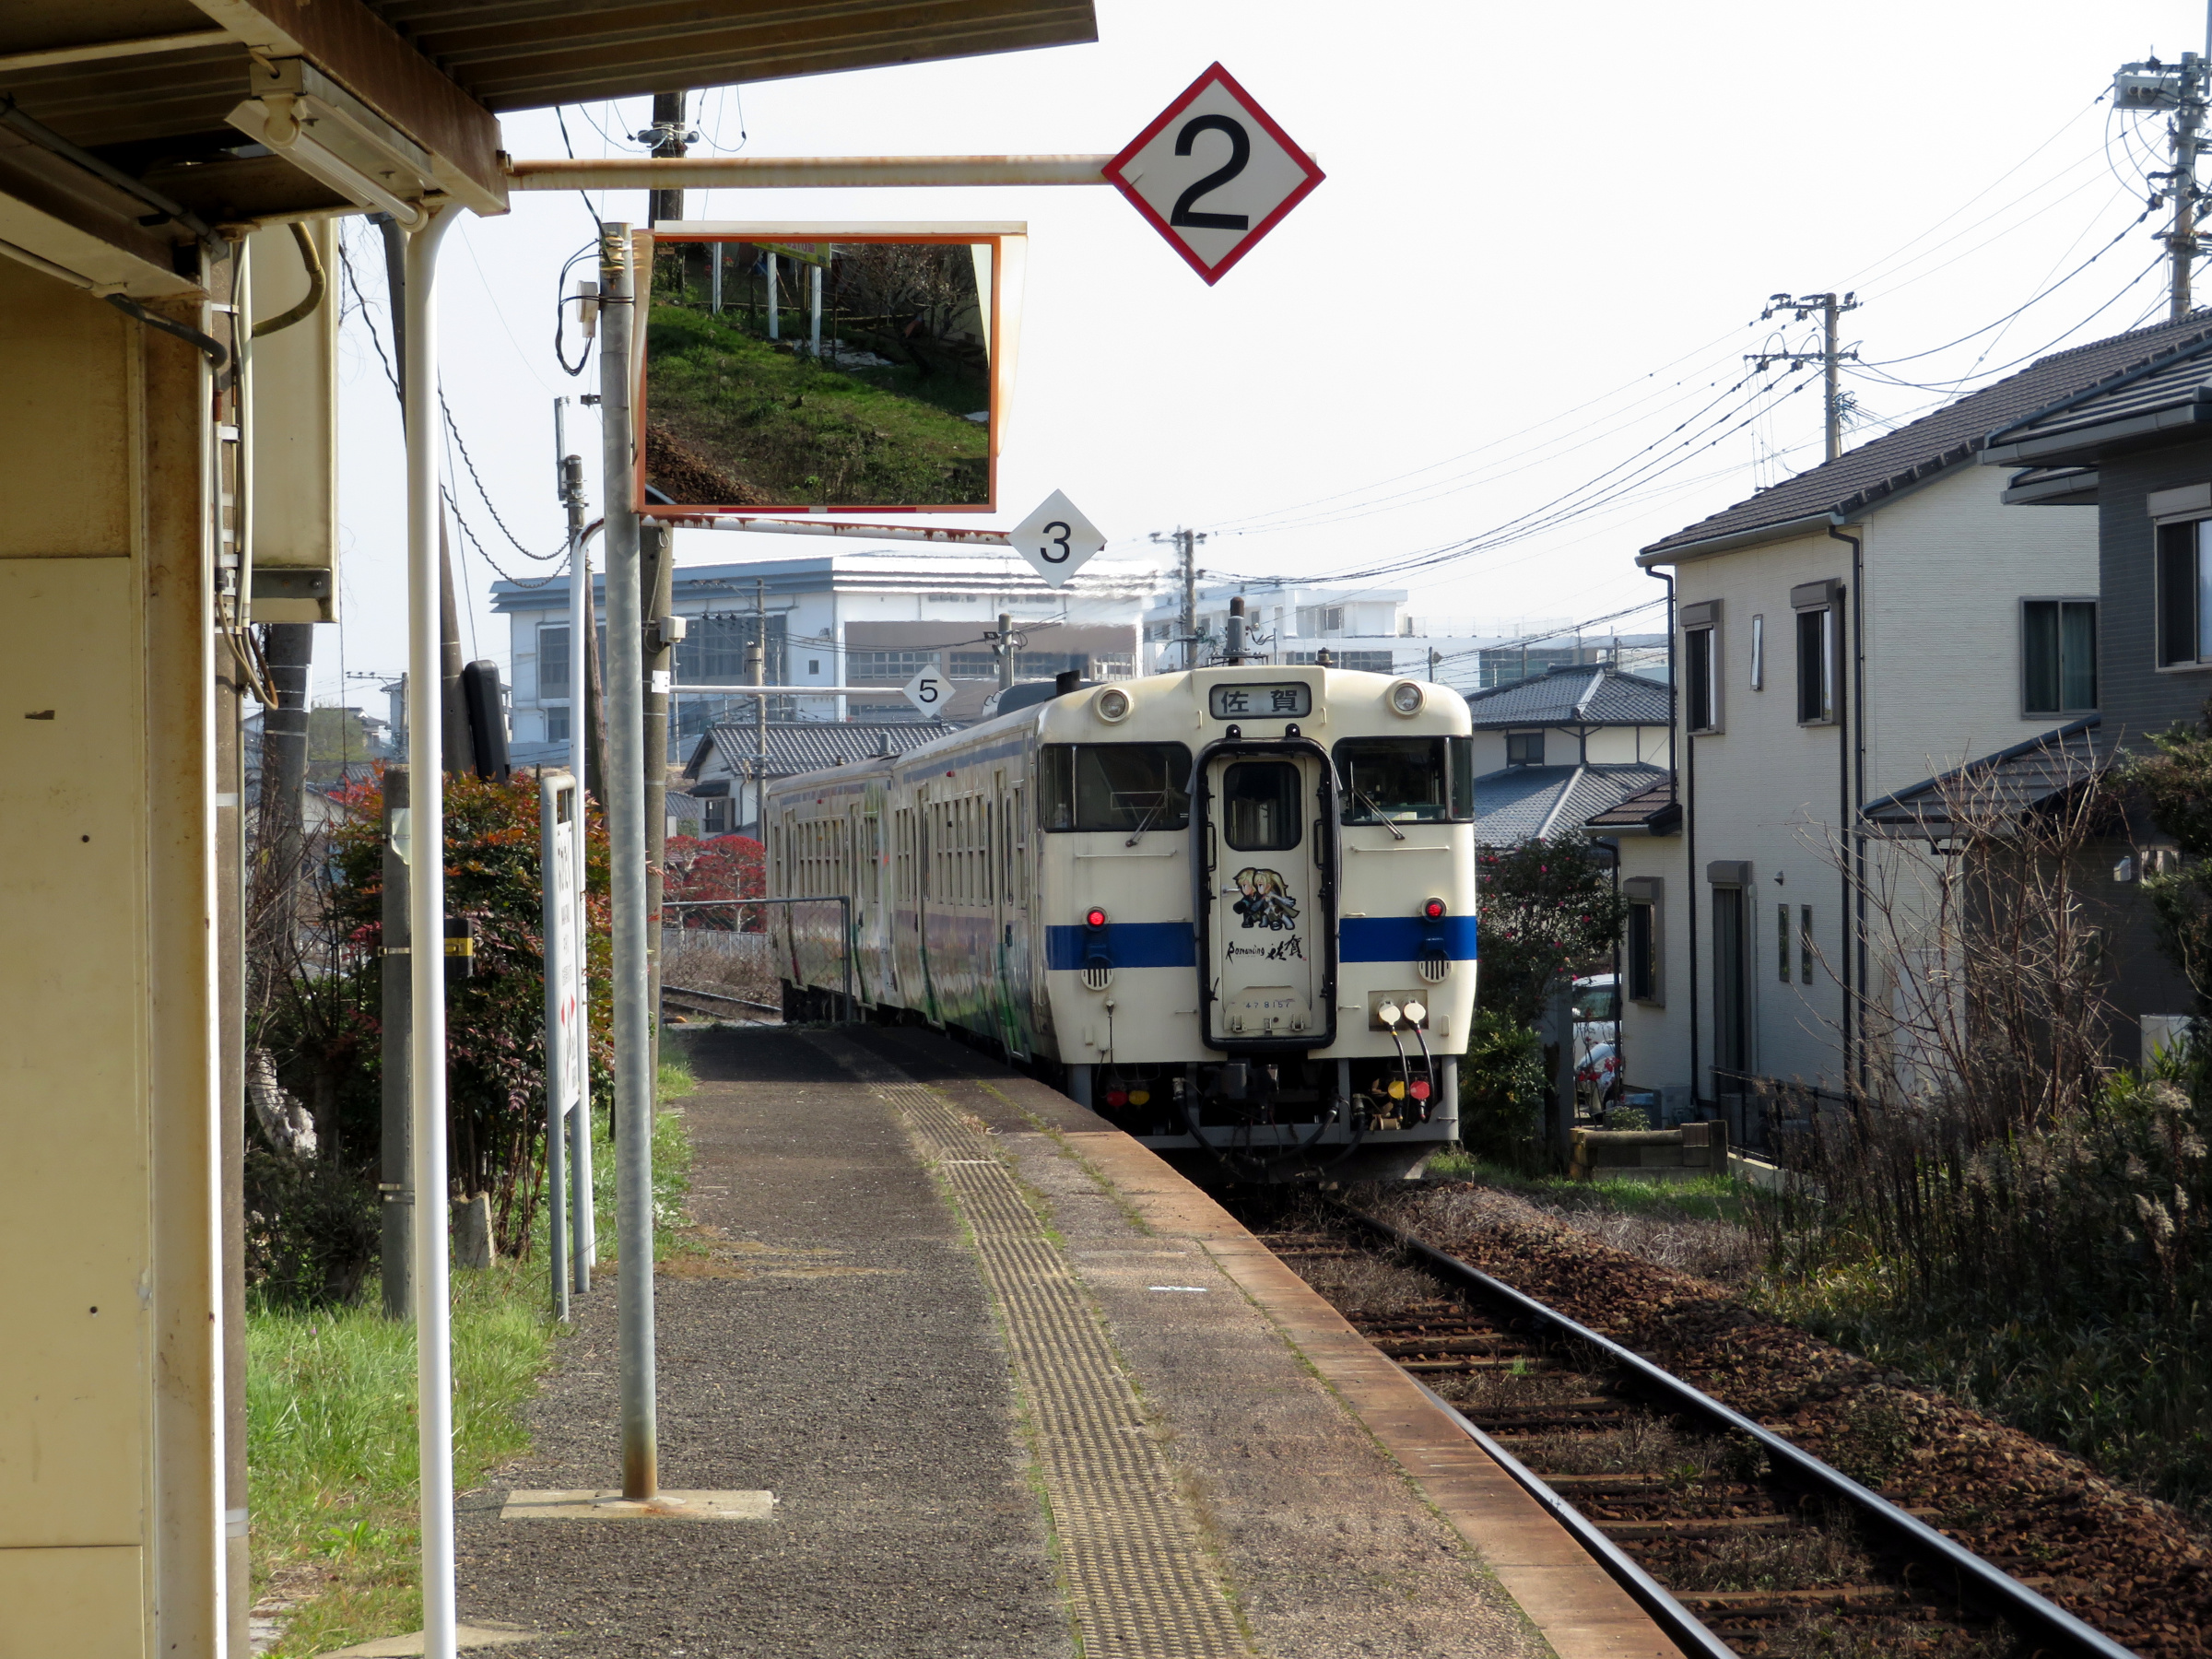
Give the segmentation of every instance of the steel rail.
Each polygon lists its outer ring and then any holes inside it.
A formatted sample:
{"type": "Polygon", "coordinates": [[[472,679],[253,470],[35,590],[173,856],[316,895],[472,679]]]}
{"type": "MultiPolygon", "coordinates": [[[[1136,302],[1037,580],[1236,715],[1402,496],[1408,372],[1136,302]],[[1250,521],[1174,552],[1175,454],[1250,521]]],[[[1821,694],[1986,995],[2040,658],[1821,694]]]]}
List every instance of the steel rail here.
{"type": "Polygon", "coordinates": [[[664,996],[674,996],[712,1003],[724,1003],[738,1006],[781,1015],[782,1009],[778,1006],[745,998],[707,992],[665,982],[663,986],[664,996]]]}
{"type": "Polygon", "coordinates": [[[1417,1377],[1414,1383],[1429,1400],[1537,1501],[1620,1585],[1690,1659],[1739,1659],[1735,1650],[1716,1636],[1615,1542],[1491,1437],[1417,1377]]]}
{"type": "Polygon", "coordinates": [[[1594,1347],[1674,1406],[1754,1440],[1777,1470],[1842,1503],[1894,1545],[1952,1573],[1953,1591],[1959,1600],[1983,1602],[2041,1644],[2044,1653],[2107,1659],[2139,1659],[2133,1651],[2110,1639],[1996,1567],[1813,1455],[1625,1347],[1379,1218],[1346,1204],[1342,1212],[1479,1297],[1533,1319],[1536,1326],[1594,1347]]]}

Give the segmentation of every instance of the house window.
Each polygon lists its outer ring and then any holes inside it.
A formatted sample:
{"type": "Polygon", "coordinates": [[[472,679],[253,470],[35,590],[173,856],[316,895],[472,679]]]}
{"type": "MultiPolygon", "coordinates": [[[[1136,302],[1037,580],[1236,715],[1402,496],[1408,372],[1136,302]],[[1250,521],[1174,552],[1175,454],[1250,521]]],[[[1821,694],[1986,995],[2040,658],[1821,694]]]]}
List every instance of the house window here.
{"type": "Polygon", "coordinates": [[[1685,705],[1687,730],[1695,734],[1719,731],[1720,701],[1715,676],[1719,665],[1714,627],[1707,626],[1686,628],[1683,637],[1685,705]]]}
{"type": "Polygon", "coordinates": [[[1835,609],[1831,605],[1798,611],[1796,617],[1797,655],[1797,718],[1800,724],[1829,724],[1834,720],[1835,609]]]}
{"type": "Polygon", "coordinates": [[[1785,984],[1791,982],[1792,946],[1791,930],[1791,906],[1785,902],[1777,904],[1777,958],[1779,981],[1785,984]]]}
{"type": "Polygon", "coordinates": [[[2157,531],[2158,594],[2157,663],[2160,668],[2188,668],[2212,663],[2212,519],[2161,524],[2157,531]]]}
{"type": "Polygon", "coordinates": [[[819,674],[820,670],[819,659],[808,659],[807,671],[810,676],[816,676],[819,674]]]}
{"type": "Polygon", "coordinates": [[[551,696],[566,696],[571,674],[570,649],[571,629],[566,624],[540,626],[537,630],[536,680],[539,700],[551,696]]]}
{"type": "Polygon", "coordinates": [[[544,711],[546,725],[546,740],[549,743],[560,743],[568,740],[571,734],[570,709],[564,705],[547,707],[544,711]]]}
{"type": "Polygon", "coordinates": [[[1808,904],[1800,906],[1799,950],[1800,967],[1800,983],[1808,985],[1812,982],[1815,956],[1813,907],[1808,904]]]}
{"type": "Polygon", "coordinates": [[[1545,733],[1540,730],[1528,732],[1509,732],[1506,735],[1506,759],[1508,766],[1542,766],[1545,762],[1545,733]]]}
{"type": "Polygon", "coordinates": [[[2022,601],[2024,712],[2030,715],[2088,712],[2097,709],[2097,603],[2092,600],[2030,600],[2022,601]]]}
{"type": "Polygon", "coordinates": [[[1749,676],[1749,689],[1762,692],[1764,681],[1764,640],[1763,615],[1755,615],[1751,619],[1749,676]]]}
{"type": "Polygon", "coordinates": [[[1628,1001],[1655,1004],[1663,1003],[1661,993],[1659,922],[1660,878],[1630,878],[1624,886],[1628,901],[1623,963],[1628,1001]]]}

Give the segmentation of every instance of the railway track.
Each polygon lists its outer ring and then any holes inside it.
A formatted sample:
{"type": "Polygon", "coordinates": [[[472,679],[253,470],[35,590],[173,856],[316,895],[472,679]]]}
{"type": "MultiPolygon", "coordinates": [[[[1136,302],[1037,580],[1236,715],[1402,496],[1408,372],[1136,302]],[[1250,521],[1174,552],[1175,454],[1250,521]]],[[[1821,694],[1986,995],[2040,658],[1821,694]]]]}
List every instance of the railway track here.
{"type": "Polygon", "coordinates": [[[1436,1287],[1433,1299],[1392,1295],[1367,1308],[1339,1298],[1338,1307],[1372,1344],[1413,1376],[1589,1547],[1688,1653],[1715,1659],[1730,1654],[1846,1659],[1910,1654],[1958,1659],[2132,1659],[2131,1652],[2039,1594],[2049,1581],[2015,1576],[1944,1535],[1941,1510],[1897,1505],[1637,1354],[1470,1265],[1355,1209],[1291,1212],[1262,1198],[1246,1223],[1293,1268],[1323,1284],[1342,1283],[1346,1258],[1383,1254],[1418,1269],[1436,1287]]]}
{"type": "Polygon", "coordinates": [[[664,1018],[671,1011],[711,1018],[751,1022],[781,1021],[782,1009],[775,1006],[722,994],[663,983],[661,994],[664,1018]]]}

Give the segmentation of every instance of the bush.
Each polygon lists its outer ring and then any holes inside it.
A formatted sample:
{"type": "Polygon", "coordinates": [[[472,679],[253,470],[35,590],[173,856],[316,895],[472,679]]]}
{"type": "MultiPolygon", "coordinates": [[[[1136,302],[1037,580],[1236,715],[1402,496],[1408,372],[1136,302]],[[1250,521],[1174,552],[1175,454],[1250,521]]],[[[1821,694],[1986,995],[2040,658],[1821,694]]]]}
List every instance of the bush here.
{"type": "Polygon", "coordinates": [[[1548,1080],[1544,1061],[1544,1046],[1536,1033],[1499,1010],[1486,1006],[1477,1012],[1460,1072],[1460,1135],[1467,1152],[1483,1161],[1533,1172],[1543,1157],[1543,1113],[1548,1080]]]}
{"type": "MultiPolygon", "coordinates": [[[[248,1163],[249,1270],[265,1298],[292,1304],[351,1300],[377,1254],[376,1184],[381,1168],[382,810],[381,779],[346,793],[352,816],[306,849],[298,874],[270,907],[283,921],[256,936],[258,996],[250,1041],[273,1053],[283,1086],[311,1106],[316,1149],[306,1159],[254,1134],[248,1163]]],[[[446,912],[475,924],[471,977],[448,977],[448,1166],[457,1192],[491,1194],[497,1248],[513,1254],[526,1244],[539,1195],[544,1111],[542,902],[538,786],[533,777],[501,782],[458,776],[444,779],[446,912]]],[[[591,1096],[596,1109],[612,1101],[610,954],[605,828],[595,817],[587,820],[588,957],[593,992],[591,1096]]]]}
{"type": "Polygon", "coordinates": [[[1481,928],[1481,999],[1483,1006],[1531,1029],[1540,1024],[1558,980],[1609,959],[1621,934],[1627,905],[1615,888],[1611,865],[1595,856],[1587,840],[1577,833],[1481,850],[1477,862],[1481,928]]]}

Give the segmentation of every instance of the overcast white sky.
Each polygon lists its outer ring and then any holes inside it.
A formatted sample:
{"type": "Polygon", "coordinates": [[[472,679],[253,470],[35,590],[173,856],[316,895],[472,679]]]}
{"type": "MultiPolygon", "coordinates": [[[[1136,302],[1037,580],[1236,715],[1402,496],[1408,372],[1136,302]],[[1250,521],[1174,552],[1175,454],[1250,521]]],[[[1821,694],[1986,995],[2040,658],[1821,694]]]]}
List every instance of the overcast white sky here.
{"type": "MultiPolygon", "coordinates": [[[[1209,530],[1209,571],[1324,577],[1492,534],[1602,478],[1592,511],[1381,586],[1409,588],[1415,612],[1480,619],[1594,618],[1652,597],[1636,548],[1819,459],[1819,390],[1808,371],[1753,404],[1741,354],[1811,329],[1753,321],[1774,290],[1857,289],[1844,338],[1888,376],[1847,382],[1870,417],[1895,422],[1943,401],[1946,384],[2164,312],[2141,176],[2162,118],[2109,117],[2100,97],[2120,62],[2203,47],[2205,12],[2190,0],[2030,0],[2004,8],[1885,0],[1820,9],[1724,0],[1538,7],[1474,0],[1375,7],[1209,0],[1098,0],[1100,44],[703,91],[693,103],[707,155],[1112,152],[1218,58],[1329,176],[1219,285],[1209,289],[1111,188],[695,193],[687,218],[1027,219],[1033,241],[1014,420],[1000,482],[1006,527],[1057,487],[1130,551],[1178,524],[1209,530]],[[1994,324],[2117,238],[2110,252],[2007,324],[1994,324]]],[[[443,386],[500,517],[534,551],[558,550],[551,400],[596,387],[561,374],[551,353],[556,273],[591,234],[590,209],[571,194],[517,195],[510,216],[458,225],[442,257],[443,386]]],[[[403,489],[396,405],[359,316],[344,327],[342,628],[318,631],[315,696],[336,700],[341,674],[390,676],[405,662],[403,489]]],[[[648,124],[643,99],[564,112],[579,154],[635,153],[607,141],[648,124]]],[[[686,531],[681,563],[813,552],[820,543],[686,531]]],[[[493,571],[468,550],[469,653],[506,661],[506,632],[484,603],[493,571]]],[[[371,228],[352,220],[342,233],[388,349],[381,262],[371,228]]],[[[510,574],[550,572],[513,552],[465,475],[455,484],[470,524],[510,574]]],[[[544,112],[507,118],[506,145],[518,157],[562,154],[556,120],[544,112]]],[[[596,421],[571,427],[598,501],[596,421]]],[[[643,193],[611,193],[595,209],[642,221],[643,193]]],[[[343,700],[381,707],[358,677],[343,700]]]]}

